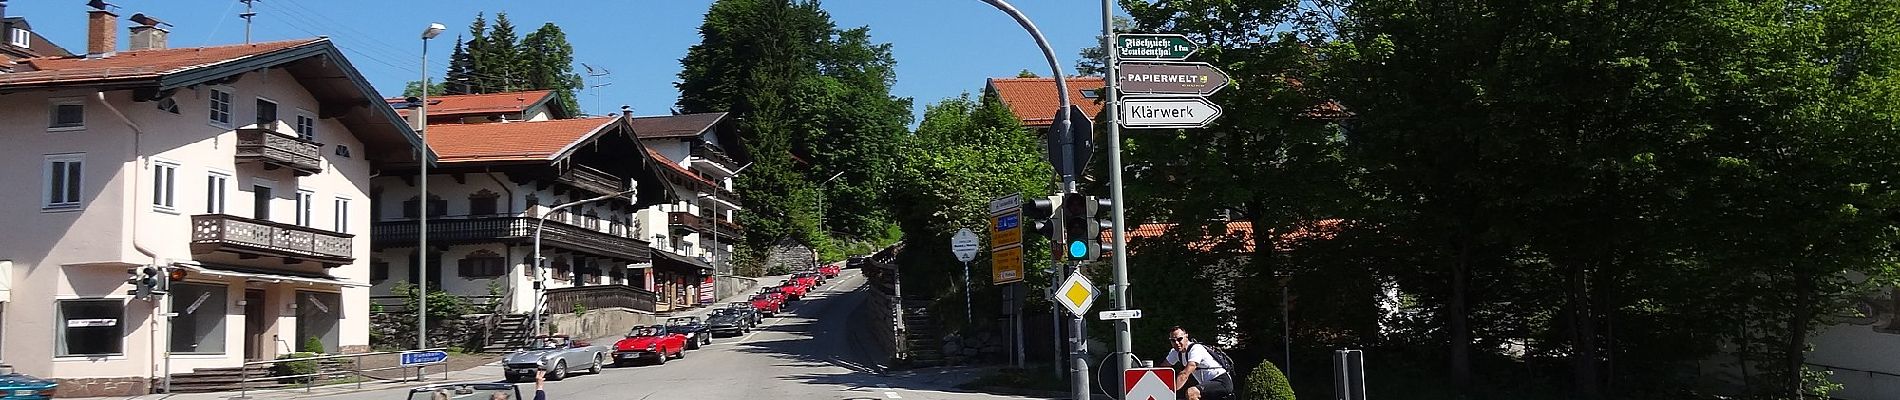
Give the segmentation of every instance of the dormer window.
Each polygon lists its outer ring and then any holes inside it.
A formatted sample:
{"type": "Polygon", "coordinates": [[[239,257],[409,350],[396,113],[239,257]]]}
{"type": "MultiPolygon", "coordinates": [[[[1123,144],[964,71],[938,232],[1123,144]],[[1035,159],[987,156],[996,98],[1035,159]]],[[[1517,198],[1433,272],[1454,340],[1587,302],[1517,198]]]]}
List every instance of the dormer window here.
{"type": "Polygon", "coordinates": [[[13,46],[22,48],[26,48],[30,47],[31,41],[31,36],[30,32],[24,29],[14,28],[9,31],[9,43],[13,46]]]}

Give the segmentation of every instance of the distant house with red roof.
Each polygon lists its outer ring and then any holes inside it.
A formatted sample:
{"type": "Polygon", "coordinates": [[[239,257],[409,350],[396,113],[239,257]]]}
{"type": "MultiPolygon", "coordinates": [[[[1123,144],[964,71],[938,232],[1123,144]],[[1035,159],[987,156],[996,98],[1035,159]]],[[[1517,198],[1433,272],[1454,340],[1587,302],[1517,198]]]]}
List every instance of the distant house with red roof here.
{"type": "Polygon", "coordinates": [[[0,219],[12,228],[0,234],[0,302],[4,309],[0,356],[18,372],[56,380],[62,397],[125,397],[146,395],[157,378],[211,368],[229,368],[295,351],[334,353],[366,351],[370,346],[368,284],[371,273],[372,174],[428,159],[420,138],[383,100],[332,40],[317,38],[190,48],[169,48],[162,23],[137,15],[129,32],[119,31],[119,14],[70,2],[71,18],[86,17],[86,46],[79,56],[48,44],[19,17],[0,13],[1,42],[0,123],[0,166],[11,189],[0,193],[0,219]],[[168,290],[164,297],[139,296],[159,289],[168,290]],[[176,314],[155,319],[154,309],[176,314]]]}
{"type": "MultiPolygon", "coordinates": [[[[553,119],[566,119],[575,117],[572,110],[563,108],[552,91],[546,90],[478,94],[430,96],[424,109],[428,114],[427,119],[430,124],[468,124],[518,121],[543,121],[553,119]]],[[[406,98],[390,98],[385,101],[393,108],[404,111],[405,115],[413,115],[412,107],[406,98]]]]}
{"type": "Polygon", "coordinates": [[[661,163],[660,174],[679,195],[674,204],[643,211],[643,217],[655,231],[648,233],[665,240],[655,240],[656,249],[697,258],[716,266],[724,266],[743,237],[744,229],[736,220],[743,203],[734,191],[734,179],[751,161],[739,145],[736,121],[727,113],[720,112],[632,118],[631,123],[649,155],[661,163]]]}
{"type": "MultiPolygon", "coordinates": [[[[1055,78],[991,78],[986,81],[985,93],[995,93],[1020,119],[1023,126],[1044,133],[1053,122],[1061,104],[1055,78]]],[[[1090,119],[1096,119],[1100,114],[1104,105],[1098,94],[1105,87],[1104,78],[1097,76],[1066,77],[1071,104],[1080,106],[1090,119]]]]}

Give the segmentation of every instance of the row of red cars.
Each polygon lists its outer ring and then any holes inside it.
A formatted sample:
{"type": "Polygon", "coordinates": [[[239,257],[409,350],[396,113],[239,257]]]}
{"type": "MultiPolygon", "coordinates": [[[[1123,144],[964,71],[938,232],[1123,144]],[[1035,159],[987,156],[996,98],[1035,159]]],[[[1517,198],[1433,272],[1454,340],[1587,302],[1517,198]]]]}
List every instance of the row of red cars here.
{"type": "Polygon", "coordinates": [[[780,313],[788,302],[800,300],[818,285],[823,284],[825,280],[835,277],[842,272],[842,267],[835,264],[818,267],[815,271],[795,274],[784,280],[777,286],[762,288],[759,293],[751,298],[752,307],[759,313],[768,317],[775,316],[780,313]]]}

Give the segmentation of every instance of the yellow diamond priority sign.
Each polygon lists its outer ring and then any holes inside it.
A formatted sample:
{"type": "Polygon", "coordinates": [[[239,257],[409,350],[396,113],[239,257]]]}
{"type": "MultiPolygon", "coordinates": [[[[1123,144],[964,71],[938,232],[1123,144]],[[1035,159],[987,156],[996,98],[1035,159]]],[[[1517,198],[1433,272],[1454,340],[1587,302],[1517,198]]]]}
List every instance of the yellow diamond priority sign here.
{"type": "Polygon", "coordinates": [[[1096,294],[1096,289],[1093,285],[1083,274],[1078,273],[1071,275],[1059,285],[1055,294],[1055,300],[1077,316],[1083,316],[1091,306],[1096,294]]]}

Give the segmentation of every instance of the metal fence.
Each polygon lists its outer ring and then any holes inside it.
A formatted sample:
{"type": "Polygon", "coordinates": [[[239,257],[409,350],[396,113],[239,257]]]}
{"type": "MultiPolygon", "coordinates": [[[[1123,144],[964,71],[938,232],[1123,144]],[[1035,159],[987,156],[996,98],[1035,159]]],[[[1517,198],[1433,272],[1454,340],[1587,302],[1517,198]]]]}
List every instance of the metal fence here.
{"type": "Polygon", "coordinates": [[[399,355],[403,353],[422,351],[446,351],[445,347],[420,350],[372,352],[347,354],[315,356],[311,357],[247,362],[243,364],[243,374],[240,383],[240,394],[234,399],[249,399],[248,392],[253,382],[270,381],[279,381],[289,379],[302,380],[304,391],[309,392],[320,380],[333,379],[354,378],[357,388],[361,389],[363,382],[371,380],[382,381],[407,382],[413,380],[420,381],[425,376],[426,368],[441,365],[443,379],[447,379],[450,370],[447,361],[419,366],[395,366],[364,369],[362,363],[363,357],[385,355],[399,355]],[[317,372],[304,374],[286,375],[276,375],[253,377],[251,371],[260,366],[275,367],[280,364],[290,362],[310,362],[318,364],[317,372]],[[339,371],[323,371],[321,365],[323,361],[350,359],[350,369],[339,371]],[[402,379],[393,380],[373,377],[364,373],[370,372],[401,369],[405,371],[402,379]],[[414,376],[410,375],[409,370],[414,370],[414,376]]]}

